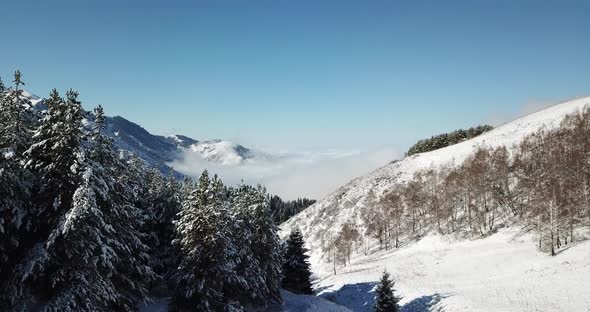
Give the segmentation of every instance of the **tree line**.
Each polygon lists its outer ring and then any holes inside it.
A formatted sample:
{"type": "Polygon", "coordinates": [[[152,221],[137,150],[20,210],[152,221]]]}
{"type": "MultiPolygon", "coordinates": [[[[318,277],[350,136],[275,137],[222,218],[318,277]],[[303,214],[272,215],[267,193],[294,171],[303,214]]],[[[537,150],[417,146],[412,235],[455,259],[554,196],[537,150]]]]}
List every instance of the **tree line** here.
{"type": "Polygon", "coordinates": [[[489,125],[480,125],[478,126],[467,129],[468,130],[461,129],[448,133],[439,134],[428,139],[421,139],[406,151],[406,156],[410,156],[415,154],[427,152],[439,149],[462,142],[480,135],[493,129],[493,127],[489,125]]]}
{"type": "Polygon", "coordinates": [[[432,231],[442,234],[452,234],[470,237],[480,237],[495,232],[499,227],[515,224],[535,233],[538,238],[538,248],[554,256],[561,249],[578,239],[577,230],[590,225],[590,109],[587,105],[581,110],[566,116],[558,127],[551,129],[543,128],[530,135],[509,151],[505,146],[494,148],[480,147],[458,166],[449,165],[418,172],[406,183],[397,185],[380,195],[371,192],[360,215],[360,220],[353,219],[343,224],[335,236],[323,240],[323,249],[334,263],[334,270],[336,274],[336,264],[346,265],[353,250],[367,253],[367,240],[377,240],[381,248],[399,247],[402,242],[419,238],[432,231]]]}
{"type": "Polygon", "coordinates": [[[295,200],[285,201],[276,195],[269,195],[269,203],[270,209],[273,215],[273,219],[276,224],[281,224],[308,207],[316,203],[316,200],[305,198],[298,198],[295,200]]]}
{"type": "Polygon", "coordinates": [[[44,311],[134,311],[150,292],[171,297],[170,311],[244,311],[246,307],[261,307],[282,301],[279,290],[283,282],[284,248],[278,236],[265,188],[246,185],[228,187],[216,176],[210,177],[206,170],[197,181],[188,178],[182,182],[164,176],[137,157],[116,150],[111,139],[105,133],[105,111],[99,106],[91,113],[84,111],[75,91],[69,90],[64,98],[54,89],[46,101],[47,110],[42,113],[33,110],[22,90],[23,82],[19,71],[14,74],[14,87],[7,88],[0,80],[0,224],[0,305],[3,310],[24,311],[36,307],[44,311]]]}

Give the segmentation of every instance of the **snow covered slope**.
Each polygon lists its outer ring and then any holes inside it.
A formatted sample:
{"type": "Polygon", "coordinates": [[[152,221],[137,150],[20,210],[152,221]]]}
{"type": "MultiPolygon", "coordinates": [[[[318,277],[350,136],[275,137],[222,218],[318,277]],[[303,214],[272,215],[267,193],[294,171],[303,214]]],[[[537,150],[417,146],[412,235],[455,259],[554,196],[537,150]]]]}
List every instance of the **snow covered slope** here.
{"type": "Polygon", "coordinates": [[[334,236],[342,224],[350,220],[358,220],[356,224],[362,224],[360,214],[371,198],[377,196],[390,189],[395,185],[409,181],[417,171],[448,165],[459,164],[475,151],[477,147],[485,146],[490,147],[505,146],[509,149],[519,142],[525,137],[543,127],[550,128],[558,126],[565,115],[572,113],[590,104],[590,97],[586,97],[556,105],[505,124],[472,139],[441,149],[426,153],[413,155],[397,161],[378,169],[367,175],[353,180],[335,191],[322,200],[308,208],[285,223],[282,227],[284,233],[288,232],[295,227],[299,227],[306,238],[312,253],[312,262],[318,262],[321,251],[320,243],[334,236]]]}
{"type": "Polygon", "coordinates": [[[473,139],[435,151],[415,155],[393,162],[366,175],[353,180],[297,215],[281,226],[283,237],[294,228],[300,228],[311,251],[312,268],[319,278],[318,290],[333,292],[324,296],[342,304],[347,304],[353,311],[368,311],[363,308],[373,296],[369,294],[385,266],[398,277],[401,294],[406,297],[407,306],[404,311],[423,311],[425,306],[432,311],[587,311],[590,307],[590,292],[577,290],[584,284],[590,285],[590,243],[584,243],[562,253],[559,257],[551,258],[537,251],[531,237],[514,238],[516,233],[497,234],[482,240],[457,242],[452,245],[443,241],[449,238],[428,236],[418,243],[390,253],[377,253],[368,257],[361,257],[336,276],[332,275],[332,266],[322,259],[322,244],[335,237],[342,224],[355,220],[362,234],[365,230],[360,216],[373,199],[396,185],[405,183],[421,170],[459,164],[469,156],[479,147],[491,147],[506,146],[509,150],[528,135],[542,128],[552,128],[558,126],[564,117],[590,104],[590,96],[562,103],[502,125],[473,139]]]}
{"type": "Polygon", "coordinates": [[[339,269],[336,275],[322,275],[317,287],[321,296],[356,312],[370,312],[373,303],[374,287],[384,269],[391,273],[396,283],[397,296],[402,296],[402,312],[443,311],[468,311],[527,312],[531,311],[564,312],[585,312],[590,310],[590,257],[590,241],[584,241],[564,251],[555,258],[536,250],[533,235],[521,235],[516,229],[505,229],[485,239],[453,241],[450,236],[429,236],[414,244],[391,251],[377,251],[367,257],[363,255],[353,258],[351,265],[339,269]]]}

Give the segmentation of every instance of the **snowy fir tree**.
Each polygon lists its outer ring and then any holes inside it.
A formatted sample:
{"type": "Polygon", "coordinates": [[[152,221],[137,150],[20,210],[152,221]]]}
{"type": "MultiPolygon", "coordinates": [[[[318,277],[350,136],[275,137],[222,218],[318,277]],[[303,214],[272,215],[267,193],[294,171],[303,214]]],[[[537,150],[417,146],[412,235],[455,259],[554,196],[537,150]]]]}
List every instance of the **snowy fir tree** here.
{"type": "Polygon", "coordinates": [[[84,143],[76,163],[81,173],[77,187],[71,198],[64,198],[70,205],[50,232],[44,247],[47,256],[37,275],[31,278],[40,288],[35,290],[46,302],[45,311],[96,311],[111,310],[130,311],[135,309],[136,301],[146,295],[146,284],[154,276],[148,264],[147,247],[141,241],[139,231],[139,210],[129,203],[129,196],[117,178],[124,172],[110,141],[102,132],[104,127],[104,115],[100,107],[95,110],[96,120],[88,138],[84,143]]]}
{"type": "Polygon", "coordinates": [[[384,271],[376,290],[376,299],[374,309],[377,312],[399,312],[400,310],[399,304],[400,298],[396,297],[394,293],[394,282],[387,271],[384,271]]]}
{"type": "Polygon", "coordinates": [[[232,208],[233,239],[238,247],[236,271],[240,278],[229,292],[237,295],[236,300],[243,302],[248,302],[253,305],[264,306],[270,303],[281,302],[279,290],[282,277],[281,266],[282,259],[280,242],[268,203],[268,197],[264,188],[241,185],[230,191],[230,197],[232,208]]]}
{"type": "Polygon", "coordinates": [[[32,133],[32,128],[34,124],[33,116],[29,109],[31,105],[29,100],[24,96],[21,88],[24,84],[20,71],[14,72],[14,89],[5,90],[5,86],[0,82],[1,103],[2,107],[0,111],[0,124],[3,124],[0,128],[0,145],[3,148],[9,148],[17,155],[22,155],[26,149],[30,146],[32,133]]]}
{"type": "Polygon", "coordinates": [[[282,287],[294,293],[305,294],[313,294],[311,283],[311,272],[307,252],[302,234],[299,229],[295,229],[290,234],[286,244],[286,248],[284,258],[283,269],[284,277],[282,283],[282,287]]]}
{"type": "Polygon", "coordinates": [[[78,94],[71,90],[67,93],[67,101],[60,97],[55,88],[47,101],[48,110],[39,127],[33,135],[33,143],[26,153],[27,159],[26,168],[32,171],[37,178],[36,190],[33,200],[37,213],[37,220],[34,225],[36,233],[42,237],[46,237],[66,211],[71,207],[71,201],[80,179],[80,163],[83,151],[82,143],[83,137],[82,121],[84,112],[77,98],[78,94]]]}
{"type": "Polygon", "coordinates": [[[178,311],[243,311],[248,307],[264,308],[267,304],[280,302],[281,247],[264,188],[244,185],[234,188],[227,188],[217,176],[211,178],[205,171],[197,183],[187,178],[182,184],[172,176],[166,177],[137,156],[122,153],[116,149],[112,138],[107,136],[107,119],[101,106],[90,112],[84,111],[75,91],[69,91],[64,100],[55,89],[45,101],[48,110],[31,113],[32,106],[22,90],[22,76],[16,72],[14,89],[0,85],[0,256],[0,307],[7,311],[136,311],[139,303],[158,287],[172,297],[171,309],[178,311]]]}
{"type": "Polygon", "coordinates": [[[234,305],[223,293],[223,286],[235,279],[233,255],[235,251],[235,247],[224,230],[228,228],[228,214],[221,197],[220,181],[216,178],[210,179],[206,170],[200,177],[198,185],[191,190],[183,200],[176,227],[177,238],[173,241],[181,255],[179,266],[174,276],[175,290],[172,304],[175,311],[222,311],[234,305]]]}
{"type": "Polygon", "coordinates": [[[23,83],[21,79],[21,75],[18,70],[15,74],[15,90],[7,90],[0,79],[0,226],[0,305],[7,300],[6,296],[13,285],[10,277],[17,263],[21,260],[25,253],[27,243],[23,237],[26,232],[30,230],[31,211],[32,207],[29,203],[32,178],[29,171],[22,166],[24,159],[24,152],[30,144],[34,124],[26,109],[28,101],[20,96],[21,92],[19,88],[23,83]]]}
{"type": "Polygon", "coordinates": [[[277,234],[277,229],[273,220],[269,206],[265,189],[260,185],[257,187],[248,187],[250,195],[248,196],[249,202],[250,225],[252,228],[253,238],[249,245],[245,245],[253,254],[259,267],[260,275],[264,280],[262,284],[255,288],[254,295],[258,291],[257,297],[251,296],[254,301],[262,305],[272,302],[281,302],[281,297],[279,291],[282,278],[282,253],[280,239],[277,234]]]}
{"type": "Polygon", "coordinates": [[[155,168],[145,170],[145,178],[146,183],[140,196],[141,206],[145,207],[143,211],[144,217],[144,223],[143,230],[147,235],[148,242],[151,248],[150,253],[150,262],[155,271],[165,279],[170,273],[170,263],[172,255],[172,242],[175,233],[174,226],[174,221],[180,209],[180,192],[181,186],[179,182],[175,180],[173,176],[165,177],[155,168]]]}

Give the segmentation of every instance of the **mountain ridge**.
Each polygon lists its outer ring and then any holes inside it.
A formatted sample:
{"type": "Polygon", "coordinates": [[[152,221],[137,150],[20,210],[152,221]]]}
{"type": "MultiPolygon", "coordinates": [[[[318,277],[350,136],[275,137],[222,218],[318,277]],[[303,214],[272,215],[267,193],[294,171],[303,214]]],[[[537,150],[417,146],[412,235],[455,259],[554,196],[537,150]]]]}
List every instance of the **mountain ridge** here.
{"type": "Polygon", "coordinates": [[[323,243],[334,239],[343,224],[350,221],[363,225],[361,215],[364,208],[369,205],[372,200],[398,184],[403,184],[412,179],[415,172],[425,169],[438,169],[443,166],[455,166],[459,164],[469,156],[479,147],[492,147],[505,146],[509,151],[526,136],[542,128],[552,129],[558,126],[566,115],[578,111],[590,103],[590,97],[584,97],[560,103],[505,123],[479,136],[451,146],[428,152],[413,155],[394,161],[363,176],[358,177],[340,187],[321,200],[294,216],[281,226],[283,237],[293,228],[299,228],[305,237],[311,251],[311,263],[318,265],[323,257],[322,252],[323,243]]]}
{"type": "MultiPolygon", "coordinates": [[[[116,147],[124,151],[136,154],[150,165],[156,168],[162,173],[166,175],[172,174],[179,177],[185,176],[168,164],[181,158],[182,154],[188,150],[199,153],[202,158],[208,161],[225,165],[238,165],[249,159],[255,158],[258,154],[240,144],[236,144],[220,139],[216,139],[200,141],[181,134],[166,136],[151,133],[139,124],[131,121],[120,115],[106,117],[107,135],[113,139],[116,147]]],[[[29,100],[32,109],[42,114],[47,110],[46,99],[24,90],[22,95],[29,100]]],[[[93,112],[87,112],[88,119],[93,120],[93,112]]]]}

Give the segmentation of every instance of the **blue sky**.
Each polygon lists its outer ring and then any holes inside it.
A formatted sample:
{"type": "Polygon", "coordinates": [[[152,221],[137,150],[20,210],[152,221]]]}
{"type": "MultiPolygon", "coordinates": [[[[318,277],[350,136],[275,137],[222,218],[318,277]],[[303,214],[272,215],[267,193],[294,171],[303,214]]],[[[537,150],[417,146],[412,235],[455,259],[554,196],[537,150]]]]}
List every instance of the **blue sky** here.
{"type": "Polygon", "coordinates": [[[406,147],[419,138],[441,132],[485,122],[503,121],[522,113],[524,108],[590,94],[590,4],[586,1],[351,1],[224,1],[4,1],[0,15],[3,43],[0,49],[0,73],[4,79],[15,69],[22,69],[28,90],[45,97],[52,88],[78,90],[86,107],[102,104],[109,115],[121,115],[158,134],[182,133],[198,139],[225,138],[250,146],[268,149],[322,149],[333,148],[366,150],[385,146],[406,147]]]}

